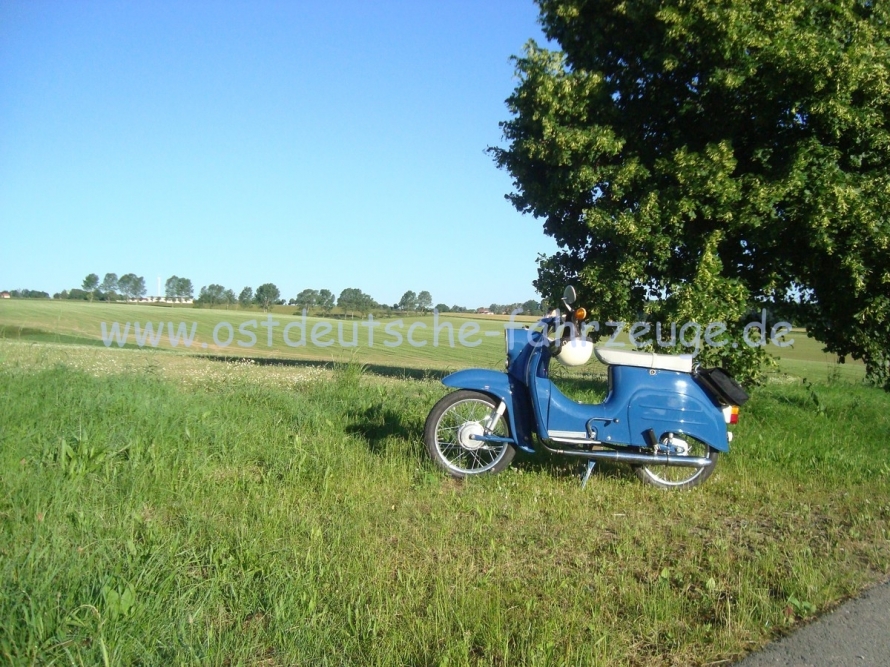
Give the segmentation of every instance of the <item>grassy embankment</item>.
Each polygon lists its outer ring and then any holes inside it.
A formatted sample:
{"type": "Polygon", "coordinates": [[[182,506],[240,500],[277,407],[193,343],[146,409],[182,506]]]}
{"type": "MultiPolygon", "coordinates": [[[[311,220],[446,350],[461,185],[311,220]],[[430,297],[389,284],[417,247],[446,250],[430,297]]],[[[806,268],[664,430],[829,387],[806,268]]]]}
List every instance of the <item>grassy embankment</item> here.
{"type": "MultiPolygon", "coordinates": [[[[792,375],[776,376],[745,406],[732,448],[706,486],[674,495],[644,487],[623,466],[603,467],[582,491],[576,466],[553,460],[520,459],[504,474],[459,484],[442,477],[425,458],[420,440],[424,415],[445,389],[434,380],[377,375],[371,369],[456,367],[500,362],[501,340],[482,336],[479,348],[405,348],[406,363],[391,350],[358,350],[367,368],[351,362],[349,349],[331,369],[320,364],[338,358],[326,349],[305,364],[267,366],[234,358],[224,363],[182,353],[32,341],[41,335],[99,338],[86,303],[72,314],[60,308],[55,319],[0,308],[7,339],[0,342],[0,655],[12,664],[354,664],[359,665],[704,664],[734,658],[890,573],[890,452],[890,397],[833,371],[822,361],[800,362],[810,378],[825,374],[826,381],[804,383],[792,375]]],[[[183,320],[216,326],[199,311],[188,311],[183,320]]],[[[268,355],[288,359],[284,345],[268,355]]]]}

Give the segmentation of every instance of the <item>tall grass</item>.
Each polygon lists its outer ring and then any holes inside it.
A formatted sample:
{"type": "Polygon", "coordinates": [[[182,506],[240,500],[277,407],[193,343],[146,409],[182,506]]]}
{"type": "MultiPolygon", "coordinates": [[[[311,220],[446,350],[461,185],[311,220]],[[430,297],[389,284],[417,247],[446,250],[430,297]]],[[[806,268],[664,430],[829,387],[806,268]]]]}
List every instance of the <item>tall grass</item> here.
{"type": "Polygon", "coordinates": [[[349,359],[313,379],[289,385],[263,381],[264,368],[188,381],[164,374],[171,355],[156,355],[151,365],[92,373],[67,363],[16,361],[17,351],[0,345],[0,654],[9,664],[518,665],[645,665],[701,664],[734,658],[890,572],[890,473],[888,397],[879,391],[845,383],[768,385],[745,406],[732,448],[706,486],[676,495],[644,487],[624,466],[604,466],[582,491],[576,463],[525,457],[503,474],[459,484],[440,475],[424,456],[420,438],[426,413],[445,389],[435,381],[385,378],[349,359]]]}

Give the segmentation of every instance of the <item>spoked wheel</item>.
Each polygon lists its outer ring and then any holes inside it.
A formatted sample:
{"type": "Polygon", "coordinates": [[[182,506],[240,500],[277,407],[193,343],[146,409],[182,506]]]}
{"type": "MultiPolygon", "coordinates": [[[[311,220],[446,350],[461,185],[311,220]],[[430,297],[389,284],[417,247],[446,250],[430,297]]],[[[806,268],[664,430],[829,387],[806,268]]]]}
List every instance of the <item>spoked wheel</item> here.
{"type": "Polygon", "coordinates": [[[496,473],[507,468],[515,455],[515,449],[510,443],[494,442],[484,442],[473,437],[485,434],[503,437],[511,437],[506,415],[498,416],[496,400],[484,393],[466,390],[460,390],[444,397],[433,407],[426,421],[424,432],[425,445],[431,457],[452,476],[460,478],[485,472],[496,473]]]}
{"type": "Polygon", "coordinates": [[[676,457],[687,456],[708,458],[712,464],[704,468],[661,466],[634,466],[635,473],[641,481],[661,488],[672,489],[688,489],[702,484],[713,472],[716,466],[719,452],[705,443],[693,437],[683,434],[668,434],[663,436],[658,445],[658,453],[676,457]]]}

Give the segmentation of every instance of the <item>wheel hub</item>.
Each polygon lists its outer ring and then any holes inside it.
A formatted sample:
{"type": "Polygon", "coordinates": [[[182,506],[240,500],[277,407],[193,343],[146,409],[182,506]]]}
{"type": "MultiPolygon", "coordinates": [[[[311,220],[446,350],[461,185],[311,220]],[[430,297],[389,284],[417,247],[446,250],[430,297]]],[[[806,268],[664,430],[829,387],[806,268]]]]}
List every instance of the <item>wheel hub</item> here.
{"type": "Polygon", "coordinates": [[[485,429],[479,422],[465,422],[458,430],[457,438],[460,445],[465,449],[472,451],[480,449],[484,444],[483,440],[473,439],[473,436],[480,436],[484,435],[485,429]]]}
{"type": "Polygon", "coordinates": [[[662,440],[662,441],[659,445],[659,453],[674,456],[685,456],[689,455],[690,446],[687,441],[672,435],[662,440]]]}

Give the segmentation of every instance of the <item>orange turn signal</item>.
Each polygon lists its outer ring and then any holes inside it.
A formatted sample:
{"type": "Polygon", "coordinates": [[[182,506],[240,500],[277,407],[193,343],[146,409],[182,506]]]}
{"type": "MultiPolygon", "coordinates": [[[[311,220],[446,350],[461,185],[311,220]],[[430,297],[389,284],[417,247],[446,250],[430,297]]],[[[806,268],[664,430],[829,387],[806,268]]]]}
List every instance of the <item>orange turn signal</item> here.
{"type": "Polygon", "coordinates": [[[579,322],[584,320],[587,316],[587,312],[585,308],[579,306],[574,312],[574,321],[579,322]]]}
{"type": "Polygon", "coordinates": [[[738,406],[732,406],[732,409],[730,419],[730,424],[738,424],[739,418],[739,410],[738,406]]]}

